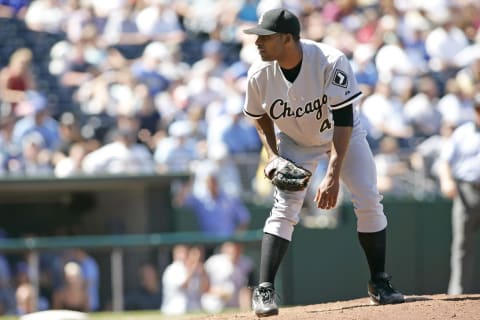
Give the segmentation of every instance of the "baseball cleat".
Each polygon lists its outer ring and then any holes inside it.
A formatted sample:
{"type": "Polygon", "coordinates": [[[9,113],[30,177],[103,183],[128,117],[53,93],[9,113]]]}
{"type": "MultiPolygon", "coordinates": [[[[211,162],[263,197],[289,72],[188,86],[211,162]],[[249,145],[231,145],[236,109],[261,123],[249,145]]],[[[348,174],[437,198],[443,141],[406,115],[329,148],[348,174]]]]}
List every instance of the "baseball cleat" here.
{"type": "Polygon", "coordinates": [[[274,315],[278,315],[279,311],[278,312],[278,307],[275,301],[276,294],[273,288],[269,287],[262,286],[262,284],[254,288],[252,298],[252,308],[254,312],[257,317],[265,317],[274,315]]]}
{"type": "Polygon", "coordinates": [[[368,282],[368,294],[372,303],[377,305],[380,304],[394,304],[406,302],[405,301],[404,295],[398,291],[394,289],[390,282],[391,276],[384,272],[377,274],[373,279],[368,282]]]}

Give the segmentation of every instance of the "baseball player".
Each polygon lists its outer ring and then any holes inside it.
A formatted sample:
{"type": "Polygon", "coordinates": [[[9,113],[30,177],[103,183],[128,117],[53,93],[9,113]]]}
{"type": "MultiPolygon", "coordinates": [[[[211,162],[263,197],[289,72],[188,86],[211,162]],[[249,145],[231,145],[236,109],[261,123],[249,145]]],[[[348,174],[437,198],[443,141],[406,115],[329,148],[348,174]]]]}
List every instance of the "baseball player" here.
{"type": "MultiPolygon", "coordinates": [[[[244,113],[254,120],[270,161],[265,174],[271,179],[272,164],[279,172],[285,161],[290,161],[309,171],[313,171],[322,155],[328,154],[329,160],[326,175],[318,187],[314,201],[319,208],[330,209],[336,206],[341,180],[351,193],[357,219],[358,238],[366,256],[371,276],[367,286],[372,302],[379,304],[404,303],[404,296],[392,287],[389,276],[385,271],[386,231],[387,221],[376,184],[376,171],[371,153],[355,107],[361,95],[348,60],[343,53],[327,45],[300,38],[300,24],[298,18],[288,10],[280,8],[265,12],[260,18],[257,27],[244,30],[246,34],[256,35],[256,44],[261,60],[254,63],[249,70],[244,108],[244,113]]],[[[307,190],[290,191],[275,185],[273,208],[265,223],[261,249],[259,284],[253,291],[252,308],[259,317],[279,314],[275,299],[274,279],[291,240],[294,227],[299,222],[299,215],[307,190]]]]}

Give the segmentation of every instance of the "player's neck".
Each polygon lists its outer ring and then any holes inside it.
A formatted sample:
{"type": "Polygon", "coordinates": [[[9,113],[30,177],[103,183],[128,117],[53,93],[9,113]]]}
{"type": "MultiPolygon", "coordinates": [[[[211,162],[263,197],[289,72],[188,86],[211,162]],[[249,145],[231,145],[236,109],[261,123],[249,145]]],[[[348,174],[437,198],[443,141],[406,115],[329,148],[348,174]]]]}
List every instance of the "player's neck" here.
{"type": "Polygon", "coordinates": [[[298,65],[302,59],[303,56],[302,47],[299,41],[296,45],[291,48],[291,49],[286,51],[283,57],[280,57],[277,61],[282,69],[292,69],[298,65]]]}

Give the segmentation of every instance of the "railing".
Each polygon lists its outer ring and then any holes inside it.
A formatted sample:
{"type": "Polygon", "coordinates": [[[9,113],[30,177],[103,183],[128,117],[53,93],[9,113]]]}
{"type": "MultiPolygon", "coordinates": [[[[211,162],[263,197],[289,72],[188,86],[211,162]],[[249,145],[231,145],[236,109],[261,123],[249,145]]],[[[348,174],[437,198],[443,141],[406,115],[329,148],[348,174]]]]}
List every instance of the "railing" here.
{"type": "Polygon", "coordinates": [[[124,310],[123,292],[123,249],[131,247],[168,247],[179,243],[186,244],[217,244],[229,241],[244,243],[257,242],[261,240],[263,232],[260,230],[249,230],[230,237],[209,236],[198,232],[186,232],[143,234],[111,235],[55,237],[39,237],[12,239],[4,239],[0,240],[0,252],[29,252],[28,259],[29,273],[32,284],[38,298],[39,286],[39,252],[43,250],[65,249],[70,248],[99,249],[106,249],[111,251],[110,257],[112,292],[112,307],[114,311],[120,311],[124,310]]]}

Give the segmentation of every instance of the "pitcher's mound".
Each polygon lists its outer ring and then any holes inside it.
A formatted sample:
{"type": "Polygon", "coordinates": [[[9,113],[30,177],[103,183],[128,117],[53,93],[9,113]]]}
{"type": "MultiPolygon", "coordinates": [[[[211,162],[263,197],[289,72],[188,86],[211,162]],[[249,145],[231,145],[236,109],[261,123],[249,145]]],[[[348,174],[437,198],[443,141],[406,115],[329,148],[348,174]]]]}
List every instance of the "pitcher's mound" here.
{"type": "MultiPolygon", "coordinates": [[[[364,298],[346,301],[331,302],[313,305],[290,307],[281,307],[279,315],[270,317],[263,319],[274,320],[306,320],[310,319],[321,320],[421,320],[426,319],[431,320],[435,319],[440,320],[452,319],[459,320],[480,320],[480,294],[460,295],[449,295],[441,294],[438,295],[406,296],[406,302],[402,304],[392,305],[371,305],[369,298],[364,298]]],[[[228,320],[233,319],[237,320],[258,319],[252,312],[246,312],[244,313],[236,313],[216,315],[209,315],[201,317],[195,317],[191,319],[228,320]]]]}

